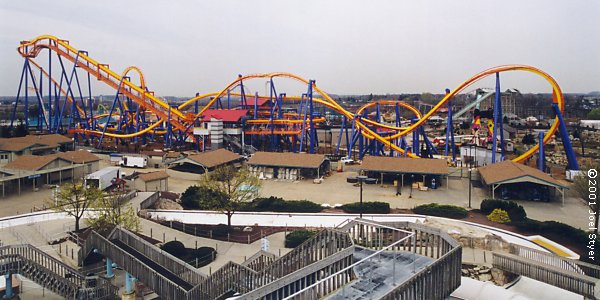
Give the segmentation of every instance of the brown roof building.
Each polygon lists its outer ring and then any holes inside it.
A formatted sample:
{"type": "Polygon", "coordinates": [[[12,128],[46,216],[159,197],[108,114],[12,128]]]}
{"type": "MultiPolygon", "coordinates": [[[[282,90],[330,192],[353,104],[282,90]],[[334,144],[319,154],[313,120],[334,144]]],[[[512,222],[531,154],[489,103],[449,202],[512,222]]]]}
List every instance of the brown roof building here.
{"type": "Polygon", "coordinates": [[[47,135],[28,135],[23,137],[5,138],[0,138],[0,151],[22,151],[28,148],[37,149],[54,149],[58,148],[62,146],[68,146],[73,144],[73,139],[57,134],[51,134],[47,135]]]}
{"type": "Polygon", "coordinates": [[[149,182],[162,179],[168,178],[170,177],[168,173],[164,171],[154,171],[156,172],[143,173],[139,174],[139,176],[138,178],[145,182],[149,182]]]}
{"type": "Polygon", "coordinates": [[[211,171],[220,166],[239,163],[243,158],[237,154],[225,149],[216,149],[218,150],[209,151],[196,154],[192,154],[181,158],[166,162],[169,166],[171,168],[182,171],[198,173],[202,173],[206,170],[211,171]]]}
{"type": "Polygon", "coordinates": [[[44,155],[51,154],[56,152],[72,150],[74,146],[74,143],[72,139],[58,134],[50,134],[48,135],[28,135],[23,137],[5,138],[0,138],[0,164],[5,164],[14,160],[23,155],[44,155]]]}
{"type": "Polygon", "coordinates": [[[376,156],[365,156],[359,169],[367,175],[379,179],[382,183],[385,181],[399,180],[397,187],[397,194],[401,194],[401,190],[404,185],[406,175],[410,176],[408,179],[415,182],[420,181],[425,185],[434,188],[442,185],[443,177],[446,177],[446,187],[448,187],[448,179],[449,169],[446,161],[441,159],[417,158],[398,157],[376,156]]]}
{"type": "Polygon", "coordinates": [[[247,161],[247,165],[258,166],[297,168],[317,169],[324,163],[326,159],[325,155],[319,154],[295,153],[288,152],[284,153],[274,152],[257,152],[247,161]]]}
{"type": "Polygon", "coordinates": [[[55,155],[37,156],[39,155],[24,155],[9,163],[4,166],[5,169],[13,170],[36,171],[41,169],[45,166],[58,159],[55,155]]]}
{"type": "Polygon", "coordinates": [[[216,149],[218,150],[204,152],[188,156],[187,158],[196,162],[210,169],[232,162],[238,161],[243,158],[237,154],[225,149],[216,149]]]}
{"type": "Polygon", "coordinates": [[[430,175],[448,175],[448,167],[446,161],[441,159],[433,159],[423,158],[419,159],[402,157],[367,156],[366,156],[363,160],[360,169],[366,171],[386,173],[430,175]]]}
{"type": "Polygon", "coordinates": [[[276,152],[257,152],[248,160],[247,164],[250,168],[251,173],[260,178],[269,179],[274,178],[288,180],[296,180],[304,178],[319,178],[324,174],[329,171],[329,160],[322,154],[291,153],[291,152],[282,153],[276,152]]]}
{"type": "Polygon", "coordinates": [[[163,192],[168,191],[168,182],[169,174],[164,171],[154,171],[156,172],[144,173],[140,174],[135,182],[135,189],[143,191],[159,191],[163,192]]]}
{"type": "Polygon", "coordinates": [[[84,150],[80,150],[78,151],[74,151],[62,152],[55,154],[59,157],[68,161],[78,164],[88,163],[91,162],[100,161],[100,158],[92,153],[84,150]]]}
{"type": "Polygon", "coordinates": [[[558,180],[539,170],[528,166],[507,160],[502,162],[477,168],[484,184],[491,186],[492,194],[493,199],[495,196],[495,190],[501,185],[512,185],[523,190],[523,183],[535,184],[552,187],[562,193],[564,203],[564,190],[569,188],[566,183],[558,180]]]}

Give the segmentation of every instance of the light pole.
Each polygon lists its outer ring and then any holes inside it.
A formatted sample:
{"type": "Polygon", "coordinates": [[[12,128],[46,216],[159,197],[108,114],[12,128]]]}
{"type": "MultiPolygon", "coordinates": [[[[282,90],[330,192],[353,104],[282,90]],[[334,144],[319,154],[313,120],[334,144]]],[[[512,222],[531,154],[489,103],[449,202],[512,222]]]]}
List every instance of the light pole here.
{"type": "Polygon", "coordinates": [[[469,184],[468,203],[468,208],[471,208],[471,204],[472,184],[472,176],[471,178],[472,172],[472,168],[469,168],[469,176],[468,181],[469,179],[469,184]]]}
{"type": "Polygon", "coordinates": [[[352,177],[348,177],[347,179],[347,183],[354,183],[352,184],[358,183],[359,185],[360,190],[359,207],[359,214],[361,219],[362,219],[363,211],[363,183],[370,184],[374,184],[376,183],[376,179],[367,177],[368,176],[358,175],[360,176],[352,177]]]}
{"type": "Polygon", "coordinates": [[[363,182],[364,182],[369,178],[366,176],[357,176],[357,179],[359,183],[360,189],[360,205],[359,210],[360,208],[359,216],[362,220],[363,210],[363,182]]]}
{"type": "Polygon", "coordinates": [[[410,191],[409,198],[412,198],[413,189],[414,175],[415,174],[411,174],[410,187],[410,191]]]}

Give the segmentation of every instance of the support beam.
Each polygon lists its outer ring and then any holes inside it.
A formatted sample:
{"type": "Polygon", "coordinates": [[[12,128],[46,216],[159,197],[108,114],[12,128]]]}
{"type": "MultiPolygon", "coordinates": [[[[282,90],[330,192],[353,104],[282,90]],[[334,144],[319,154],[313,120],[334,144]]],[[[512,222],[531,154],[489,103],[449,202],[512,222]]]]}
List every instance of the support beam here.
{"type": "Polygon", "coordinates": [[[12,274],[9,272],[8,271],[5,275],[5,293],[3,299],[11,299],[14,295],[12,287],[12,274]]]}
{"type": "Polygon", "coordinates": [[[112,259],[111,259],[107,257],[106,260],[106,278],[112,278],[114,277],[113,268],[113,264],[112,259]]]}
{"type": "Polygon", "coordinates": [[[133,291],[133,286],[135,279],[132,275],[127,272],[126,271],[125,278],[125,289],[124,294],[127,295],[131,294],[135,291],[133,291]]]}

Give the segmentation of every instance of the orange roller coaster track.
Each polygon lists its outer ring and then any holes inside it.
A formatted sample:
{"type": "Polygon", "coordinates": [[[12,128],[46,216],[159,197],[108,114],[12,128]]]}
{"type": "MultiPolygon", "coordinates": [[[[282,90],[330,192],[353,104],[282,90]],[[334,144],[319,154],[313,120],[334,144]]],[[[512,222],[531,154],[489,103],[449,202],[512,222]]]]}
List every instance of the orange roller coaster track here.
{"type": "MultiPolygon", "coordinates": [[[[520,71],[532,73],[541,77],[549,83],[552,89],[553,103],[562,115],[564,108],[564,100],[562,92],[558,84],[550,75],[535,67],[524,65],[504,65],[485,70],[464,81],[444,96],[431,110],[424,114],[408,104],[398,101],[382,100],[365,104],[355,112],[345,109],[314,82],[293,74],[281,72],[261,74],[241,75],[218,92],[199,95],[188,100],[177,107],[173,107],[156,96],[146,88],[146,81],[141,71],[135,67],[129,67],[120,75],[109,69],[108,65],[99,63],[88,56],[87,51],[80,51],[71,46],[68,41],[49,35],[42,35],[30,41],[22,41],[18,48],[20,55],[26,59],[33,61],[43,49],[47,49],[59,56],[67,59],[77,67],[124,95],[138,105],[142,112],[148,111],[156,117],[153,123],[138,128],[136,132],[126,133],[107,132],[106,128],[102,131],[76,127],[73,132],[91,135],[100,135],[118,138],[134,138],[153,131],[168,122],[181,136],[194,137],[191,129],[202,122],[201,116],[221,98],[244,81],[255,79],[287,78],[308,86],[315,94],[309,101],[336,112],[355,124],[365,138],[377,141],[400,153],[404,153],[404,149],[389,141],[403,137],[423,126],[425,122],[447,104],[449,100],[473,84],[486,77],[504,72],[520,71]],[[416,115],[416,122],[407,127],[400,127],[388,125],[360,116],[364,110],[377,104],[382,105],[400,105],[416,115]],[[205,98],[210,98],[207,104],[193,113],[183,111],[193,104],[205,98]],[[139,74],[140,85],[133,84],[127,75],[131,70],[139,74]],[[378,129],[386,131],[386,135],[379,134],[378,129]]],[[[307,124],[324,122],[326,118],[309,116],[302,119],[300,114],[286,114],[284,119],[273,119],[269,113],[261,112],[261,118],[248,120],[245,124],[256,125],[288,125],[274,130],[250,129],[246,134],[253,135],[266,134],[297,135],[304,131],[307,124]],[[297,126],[303,126],[300,131],[297,126]]],[[[544,135],[542,143],[547,143],[556,132],[560,123],[558,113],[551,127],[544,135]]],[[[530,157],[539,150],[539,144],[512,160],[519,163],[530,157]]],[[[283,101],[298,101],[304,98],[296,96],[284,96],[283,101]]],[[[75,101],[64,91],[60,91],[65,95],[66,101],[75,101]]],[[[77,106],[80,114],[85,114],[84,110],[77,106]]],[[[413,153],[406,153],[411,157],[419,157],[413,153]]],[[[262,99],[273,99],[263,96],[256,96],[262,99]]],[[[244,98],[246,94],[235,94],[244,98]]],[[[34,64],[37,68],[42,69],[38,64],[34,64]]],[[[48,73],[44,71],[45,76],[50,77],[48,73]]]]}

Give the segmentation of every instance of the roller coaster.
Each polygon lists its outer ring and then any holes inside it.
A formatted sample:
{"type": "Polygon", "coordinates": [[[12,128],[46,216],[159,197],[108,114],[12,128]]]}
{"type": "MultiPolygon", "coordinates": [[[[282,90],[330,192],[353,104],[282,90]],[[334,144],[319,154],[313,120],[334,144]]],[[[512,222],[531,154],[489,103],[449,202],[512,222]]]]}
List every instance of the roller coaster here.
{"type": "Polygon", "coordinates": [[[492,137],[492,149],[499,149],[500,157],[496,159],[496,151],[492,151],[492,162],[505,160],[502,105],[500,98],[500,73],[515,71],[530,72],[545,79],[552,88],[552,109],[555,115],[553,124],[540,138],[540,143],[514,158],[515,163],[533,157],[559,130],[568,160],[568,169],[575,170],[579,169],[563,118],[564,98],[558,83],[548,74],[541,70],[527,65],[504,65],[485,70],[464,81],[452,90],[447,89],[444,97],[428,111],[424,113],[402,101],[381,100],[369,102],[353,113],[338,103],[313,81],[290,73],[275,73],[240,75],[220,91],[198,95],[178,105],[173,105],[150,90],[140,69],[134,66],[126,68],[120,75],[104,64],[92,59],[87,51],[75,49],[69,42],[50,35],[43,35],[29,41],[22,41],[17,49],[24,61],[15,103],[12,111],[11,127],[20,119],[29,128],[36,128],[40,132],[69,133],[78,141],[84,141],[99,148],[107,137],[117,143],[139,143],[160,142],[170,149],[193,145],[196,150],[205,150],[210,141],[207,135],[195,134],[196,129],[207,129],[211,116],[234,115],[239,117],[241,151],[247,146],[260,144],[270,150],[317,153],[319,147],[318,128],[327,125],[326,113],[336,114],[341,120],[336,149],[338,154],[345,136],[345,154],[358,153],[361,158],[366,154],[414,157],[431,157],[437,151],[425,133],[424,126],[427,120],[444,108],[448,109],[446,143],[443,156],[456,161],[453,124],[452,99],[471,85],[488,76],[496,76],[492,137]],[[92,93],[92,77],[115,91],[111,107],[95,115],[92,93]],[[298,96],[291,96],[277,91],[275,80],[286,79],[307,86],[306,92],[298,96]],[[247,81],[268,79],[269,91],[264,95],[248,93],[247,81]],[[394,122],[384,122],[382,118],[383,107],[394,110],[396,116],[394,122]],[[400,115],[406,111],[412,114],[409,124],[403,124],[400,115]],[[17,108],[21,103],[24,107],[22,117],[17,116],[17,108]],[[37,107],[36,115],[30,121],[29,110],[37,107]],[[43,61],[42,49],[48,51],[47,61],[43,61]],[[135,84],[131,72],[137,74],[139,82],[135,84]],[[36,96],[28,94],[31,88],[36,96]],[[406,141],[412,135],[411,142],[406,141]]]}

